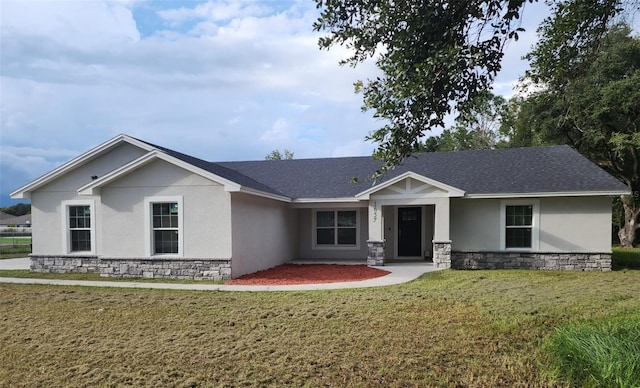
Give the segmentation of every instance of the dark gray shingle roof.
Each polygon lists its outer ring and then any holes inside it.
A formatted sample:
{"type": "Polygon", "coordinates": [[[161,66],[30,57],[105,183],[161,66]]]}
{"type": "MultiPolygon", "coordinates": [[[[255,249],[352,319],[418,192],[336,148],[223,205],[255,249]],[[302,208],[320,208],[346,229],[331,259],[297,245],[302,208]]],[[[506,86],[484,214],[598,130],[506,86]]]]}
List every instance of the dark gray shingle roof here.
{"type": "MultiPolygon", "coordinates": [[[[575,192],[603,192],[628,190],[625,185],[568,146],[539,147],[468,151],[425,153],[414,154],[376,183],[378,184],[409,171],[416,173],[462,190],[467,194],[509,194],[575,192]]],[[[380,164],[369,157],[357,157],[302,159],[272,161],[268,160],[212,163],[148,143],[156,148],[186,162],[244,186],[265,192],[293,198],[316,198],[320,199],[352,197],[372,186],[372,182],[367,180],[380,164]],[[355,184],[351,182],[354,176],[365,181],[355,184]]]]}

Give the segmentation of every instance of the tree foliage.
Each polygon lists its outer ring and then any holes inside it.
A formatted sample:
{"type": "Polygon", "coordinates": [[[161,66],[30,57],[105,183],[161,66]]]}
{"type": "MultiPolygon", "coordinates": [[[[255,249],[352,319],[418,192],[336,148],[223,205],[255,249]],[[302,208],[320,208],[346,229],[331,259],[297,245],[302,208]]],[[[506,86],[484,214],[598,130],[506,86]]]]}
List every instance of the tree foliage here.
{"type": "Polygon", "coordinates": [[[20,216],[31,213],[31,205],[29,204],[23,203],[19,203],[17,204],[12,206],[0,208],[1,212],[15,216],[20,216]]]}
{"type": "Polygon", "coordinates": [[[285,149],[282,153],[277,149],[272,151],[267,155],[265,156],[265,160],[292,160],[294,157],[294,152],[290,151],[291,150],[285,149]]]}
{"type": "MultiPolygon", "coordinates": [[[[482,91],[488,90],[501,65],[505,43],[519,37],[521,19],[527,0],[470,0],[466,1],[410,0],[395,2],[372,0],[315,0],[322,14],[314,24],[315,30],[328,32],[319,41],[320,48],[328,49],[335,45],[345,45],[353,53],[341,63],[354,66],[373,56],[382,76],[356,83],[356,91],[363,93],[363,110],[375,110],[374,116],[387,123],[367,137],[378,144],[373,156],[385,162],[377,174],[381,174],[397,165],[418,146],[420,140],[428,130],[444,126],[444,118],[454,111],[467,112],[469,101],[482,91]]],[[[591,52],[603,30],[620,9],[621,0],[548,0],[569,27],[564,35],[546,41],[549,51],[548,59],[536,55],[534,60],[546,61],[558,58],[568,65],[558,68],[558,74],[569,74],[578,70],[571,61],[591,52]]]]}
{"type": "Polygon", "coordinates": [[[431,136],[423,143],[419,145],[418,151],[454,151],[474,149],[490,149],[506,145],[499,130],[501,126],[502,118],[507,108],[507,101],[501,96],[495,95],[488,91],[484,91],[475,96],[469,103],[468,110],[462,113],[456,118],[453,126],[444,130],[439,136],[431,136]]]}
{"type": "Polygon", "coordinates": [[[374,116],[388,123],[367,137],[378,145],[373,156],[385,162],[379,175],[398,164],[418,146],[419,141],[427,130],[444,126],[444,118],[456,108],[463,113],[466,109],[466,103],[481,91],[487,90],[500,69],[504,46],[509,39],[517,39],[520,28],[519,18],[526,0],[480,0],[458,1],[418,0],[387,2],[375,0],[316,0],[322,14],[314,25],[314,29],[330,32],[318,42],[325,49],[337,44],[343,44],[352,50],[352,55],[341,63],[354,66],[370,57],[376,57],[376,64],[384,75],[356,84],[356,90],[362,92],[364,101],[363,110],[375,109],[374,116]]]}
{"type": "MultiPolygon", "coordinates": [[[[556,39],[553,34],[563,35],[562,26],[548,23],[542,30],[545,37],[530,55],[534,66],[527,79],[540,89],[511,108],[517,111],[508,131],[515,141],[533,145],[549,143],[568,144],[627,184],[633,195],[623,197],[624,221],[618,234],[622,245],[628,246],[633,244],[635,232],[640,226],[638,220],[640,210],[640,38],[631,36],[629,27],[615,26],[593,47],[589,54],[578,53],[559,71],[553,57],[547,54],[547,42],[556,39]]],[[[555,23],[561,23],[561,17],[555,23]]]]}

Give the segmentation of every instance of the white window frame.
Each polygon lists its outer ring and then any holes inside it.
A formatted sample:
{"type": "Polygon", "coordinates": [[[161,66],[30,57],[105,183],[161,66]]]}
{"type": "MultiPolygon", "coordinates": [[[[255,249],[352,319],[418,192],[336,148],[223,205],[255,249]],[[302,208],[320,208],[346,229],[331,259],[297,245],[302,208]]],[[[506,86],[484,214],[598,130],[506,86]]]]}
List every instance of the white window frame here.
{"type": "Polygon", "coordinates": [[[501,250],[510,251],[539,251],[539,240],[540,210],[539,199],[524,199],[522,200],[502,200],[500,204],[500,246],[501,250]],[[531,248],[506,248],[506,206],[532,206],[531,244],[531,248]]]}
{"type": "Polygon", "coordinates": [[[62,202],[62,231],[63,253],[71,255],[77,255],[96,254],[96,223],[95,200],[67,200],[62,202]],[[73,206],[89,206],[90,210],[90,231],[91,247],[89,251],[72,251],[70,222],[69,221],[69,208],[73,206]]]}
{"type": "Polygon", "coordinates": [[[160,256],[183,257],[184,253],[183,222],[184,217],[183,196],[155,196],[153,197],[145,197],[144,201],[145,215],[145,252],[146,256],[160,256]],[[154,230],[152,221],[153,215],[152,206],[159,203],[177,203],[178,207],[178,253],[154,253],[154,230]]]}
{"type": "MultiPolygon", "coordinates": [[[[314,208],[312,211],[312,223],[311,227],[312,239],[312,250],[360,250],[360,235],[361,231],[360,220],[360,210],[357,208],[314,208]],[[354,211],[356,218],[356,245],[341,245],[337,244],[337,236],[334,245],[320,244],[317,243],[317,212],[328,212],[330,211],[334,212],[337,220],[337,212],[354,211]]],[[[337,229],[336,225],[333,229],[337,229]]]]}

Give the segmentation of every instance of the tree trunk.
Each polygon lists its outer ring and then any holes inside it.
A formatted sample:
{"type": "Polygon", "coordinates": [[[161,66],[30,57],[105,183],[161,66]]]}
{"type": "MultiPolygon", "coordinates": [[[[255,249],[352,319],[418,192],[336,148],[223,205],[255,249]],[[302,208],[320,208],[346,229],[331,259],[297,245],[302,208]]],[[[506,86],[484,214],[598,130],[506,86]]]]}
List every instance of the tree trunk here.
{"type": "Polygon", "coordinates": [[[636,230],[640,228],[640,224],[638,221],[638,217],[640,214],[640,206],[634,203],[632,196],[622,196],[621,201],[623,205],[625,219],[623,224],[618,232],[621,247],[633,247],[635,239],[636,230]]]}

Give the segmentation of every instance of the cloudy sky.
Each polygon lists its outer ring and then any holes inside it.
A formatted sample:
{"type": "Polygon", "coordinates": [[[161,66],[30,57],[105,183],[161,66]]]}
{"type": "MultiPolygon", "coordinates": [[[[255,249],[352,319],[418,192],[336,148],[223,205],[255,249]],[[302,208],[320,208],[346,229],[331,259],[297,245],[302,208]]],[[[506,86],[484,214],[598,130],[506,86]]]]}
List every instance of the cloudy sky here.
{"type": "MultiPolygon", "coordinates": [[[[344,48],[337,47],[328,52],[318,50],[318,34],[310,28],[319,15],[312,0],[228,0],[198,1],[158,0],[86,1],[0,0],[0,207],[13,204],[7,193],[121,132],[210,161],[251,160],[261,159],[273,149],[292,149],[296,158],[368,155],[375,147],[363,138],[381,124],[360,110],[362,97],[353,93],[353,82],[376,75],[375,67],[370,62],[354,68],[338,66],[338,61],[348,55],[344,48]]],[[[512,86],[528,65],[520,59],[536,40],[535,28],[546,12],[545,5],[529,4],[522,24],[527,29],[518,42],[511,43],[494,91],[507,96],[512,94],[512,86]]]]}

